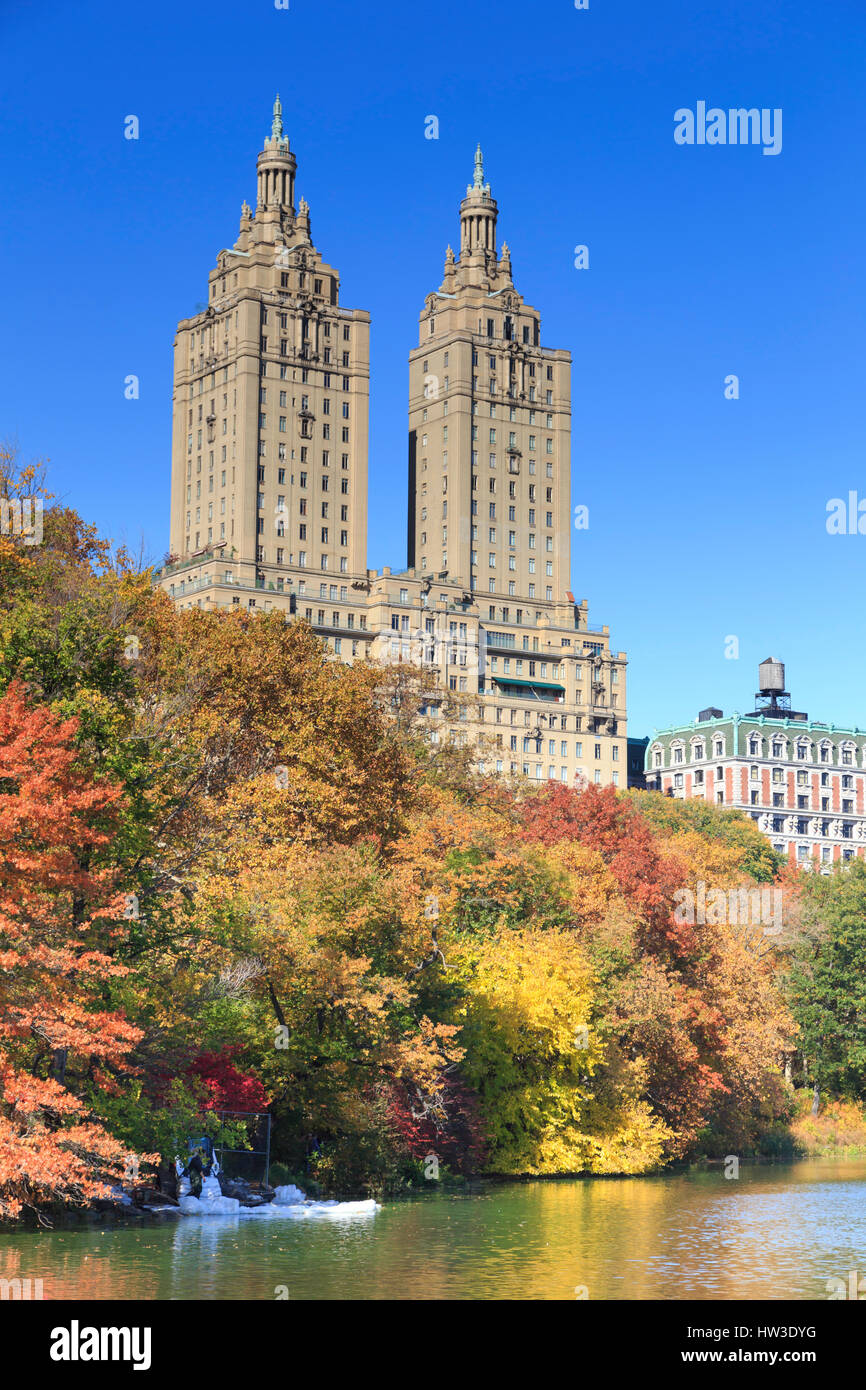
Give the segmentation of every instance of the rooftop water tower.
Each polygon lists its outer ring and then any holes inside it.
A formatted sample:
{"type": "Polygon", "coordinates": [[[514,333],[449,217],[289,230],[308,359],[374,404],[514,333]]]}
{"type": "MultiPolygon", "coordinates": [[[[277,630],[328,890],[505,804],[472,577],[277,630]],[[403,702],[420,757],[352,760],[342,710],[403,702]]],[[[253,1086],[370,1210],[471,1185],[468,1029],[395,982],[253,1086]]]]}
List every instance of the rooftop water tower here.
{"type": "Polygon", "coordinates": [[[765,716],[769,718],[797,720],[803,722],[807,720],[807,714],[791,710],[791,697],[785,688],[785,664],[771,657],[759,664],[759,690],[756,694],[755,701],[756,706],[751,717],[765,716]]]}
{"type": "Polygon", "coordinates": [[[761,694],[768,695],[776,694],[785,695],[785,670],[784,663],[769,657],[759,665],[759,685],[761,694]]]}

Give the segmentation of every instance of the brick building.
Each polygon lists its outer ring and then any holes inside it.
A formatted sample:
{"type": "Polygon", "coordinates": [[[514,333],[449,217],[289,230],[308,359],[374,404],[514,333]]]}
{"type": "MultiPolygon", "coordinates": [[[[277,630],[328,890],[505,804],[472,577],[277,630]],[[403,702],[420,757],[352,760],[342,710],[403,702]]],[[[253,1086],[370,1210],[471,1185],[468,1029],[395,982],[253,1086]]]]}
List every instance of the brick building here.
{"type": "Polygon", "coordinates": [[[692,724],[656,731],[647,745],[645,770],[647,788],[681,798],[696,798],[742,810],[750,816],[777,851],[797,862],[826,864],[866,854],[866,730],[843,728],[809,719],[808,714],[791,709],[783,664],[770,658],[759,665],[759,690],[752,713],[726,715],[714,706],[703,710],[692,724]]]}

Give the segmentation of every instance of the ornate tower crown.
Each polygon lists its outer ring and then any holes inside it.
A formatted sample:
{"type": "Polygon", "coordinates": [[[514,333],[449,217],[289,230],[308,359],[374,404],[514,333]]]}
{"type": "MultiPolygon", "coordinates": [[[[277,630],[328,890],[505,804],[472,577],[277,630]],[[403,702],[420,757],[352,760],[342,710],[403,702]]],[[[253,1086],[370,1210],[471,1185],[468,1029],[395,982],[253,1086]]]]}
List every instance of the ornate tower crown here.
{"type": "Polygon", "coordinates": [[[497,204],[491,195],[490,184],[484,184],[483,154],[479,142],[475,154],[474,181],[467,188],[466,196],[462,201],[460,210],[461,228],[460,260],[478,257],[481,261],[496,254],[496,234],[497,204]]]}
{"type": "Polygon", "coordinates": [[[475,156],[475,164],[473,185],[467,185],[467,197],[478,195],[489,197],[491,192],[489,183],[485,186],[483,181],[484,177],[482,148],[479,143],[476,149],[475,156]]]}
{"type": "Polygon", "coordinates": [[[296,168],[295,156],[291,153],[288,137],[284,135],[281,102],[278,93],[274,102],[271,136],[265,139],[263,148],[258,158],[258,183],[257,212],[271,210],[276,217],[286,213],[294,217],[294,183],[296,168]]]}
{"type": "Polygon", "coordinates": [[[274,153],[289,154],[289,139],[284,134],[282,118],[282,106],[278,93],[274,102],[271,136],[264,141],[264,149],[274,153]]]}

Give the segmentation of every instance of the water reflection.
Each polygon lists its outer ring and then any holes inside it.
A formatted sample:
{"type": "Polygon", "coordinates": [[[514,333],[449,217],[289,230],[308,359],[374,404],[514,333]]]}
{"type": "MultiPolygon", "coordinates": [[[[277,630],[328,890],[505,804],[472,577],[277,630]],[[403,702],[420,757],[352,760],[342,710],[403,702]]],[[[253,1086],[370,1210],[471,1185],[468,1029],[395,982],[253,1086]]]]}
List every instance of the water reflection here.
{"type": "Polygon", "coordinates": [[[43,1278],[45,1298],[128,1299],[274,1299],[283,1287],[291,1299],[575,1299],[575,1289],[584,1286],[590,1299],[824,1299],[826,1279],[866,1271],[866,1160],[845,1162],[815,1161],[767,1168],[741,1168],[739,1180],[726,1180],[723,1170],[648,1178],[513,1183],[487,1186],[474,1194],[425,1196],[345,1221],[296,1221],[263,1211],[219,1218],[163,1217],[158,1226],[104,1230],[85,1228],[0,1235],[0,1277],[43,1278]]]}

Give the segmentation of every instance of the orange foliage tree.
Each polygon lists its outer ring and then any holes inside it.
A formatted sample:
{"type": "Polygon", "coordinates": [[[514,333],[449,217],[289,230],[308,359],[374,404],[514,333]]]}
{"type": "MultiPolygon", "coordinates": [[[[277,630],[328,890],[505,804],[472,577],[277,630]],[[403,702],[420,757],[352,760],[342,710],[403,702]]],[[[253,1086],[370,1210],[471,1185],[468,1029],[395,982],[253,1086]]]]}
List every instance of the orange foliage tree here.
{"type": "Polygon", "coordinates": [[[140,1034],[118,1013],[100,1006],[105,979],[127,973],[112,957],[112,944],[123,935],[125,898],[114,891],[111,874],[99,864],[100,851],[107,845],[121,794],[114,784],[89,781],[75,766],[75,720],[61,721],[45,707],[31,706],[20,683],[13,683],[0,702],[0,1097],[0,1216],[15,1216],[26,1206],[58,1199],[73,1203],[108,1194],[107,1183],[122,1176],[129,1155],[94,1118],[77,1092],[86,1082],[111,1086],[110,1071],[120,1071],[140,1034]]]}

